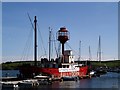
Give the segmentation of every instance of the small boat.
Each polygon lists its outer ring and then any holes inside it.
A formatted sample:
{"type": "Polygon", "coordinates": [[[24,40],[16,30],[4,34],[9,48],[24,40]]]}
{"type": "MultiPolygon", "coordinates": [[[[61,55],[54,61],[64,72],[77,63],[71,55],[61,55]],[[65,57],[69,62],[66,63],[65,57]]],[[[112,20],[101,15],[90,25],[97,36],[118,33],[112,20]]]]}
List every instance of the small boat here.
{"type": "Polygon", "coordinates": [[[39,85],[37,82],[37,80],[24,80],[20,82],[19,81],[18,86],[21,88],[28,88],[39,85]]]}
{"type": "Polygon", "coordinates": [[[37,81],[39,84],[40,85],[45,85],[52,84],[52,78],[49,76],[38,75],[33,78],[37,79],[37,81]]]}
{"type": "Polygon", "coordinates": [[[92,70],[92,72],[91,70],[89,74],[92,76],[95,74],[95,71],[92,70]]]}
{"type": "Polygon", "coordinates": [[[51,77],[48,76],[38,75],[33,77],[36,79],[46,79],[51,77]]]}
{"type": "Polygon", "coordinates": [[[1,82],[2,88],[18,88],[18,84],[13,82],[9,82],[11,81],[7,82],[1,82]]]}
{"type": "Polygon", "coordinates": [[[79,77],[73,76],[75,77],[66,76],[61,78],[63,81],[75,81],[79,80],[79,77]]]}
{"type": "Polygon", "coordinates": [[[96,69],[96,74],[98,75],[99,74],[100,75],[108,73],[107,72],[107,70],[105,68],[101,67],[96,69]]]}
{"type": "Polygon", "coordinates": [[[31,82],[22,82],[18,83],[18,86],[21,88],[28,88],[33,87],[33,83],[31,82]]]}
{"type": "Polygon", "coordinates": [[[38,81],[39,85],[47,85],[52,84],[52,81],[48,79],[39,79],[38,81]]]}

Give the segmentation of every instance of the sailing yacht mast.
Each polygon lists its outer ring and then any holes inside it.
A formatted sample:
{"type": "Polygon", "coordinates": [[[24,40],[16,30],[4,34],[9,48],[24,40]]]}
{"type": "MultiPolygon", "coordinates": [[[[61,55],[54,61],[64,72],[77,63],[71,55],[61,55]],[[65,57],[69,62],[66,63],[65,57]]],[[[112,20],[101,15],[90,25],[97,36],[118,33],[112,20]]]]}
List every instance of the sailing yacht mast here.
{"type": "Polygon", "coordinates": [[[91,54],[91,50],[89,45],[89,60],[90,62],[92,57],[91,54]]]}
{"type": "Polygon", "coordinates": [[[81,40],[79,43],[79,62],[81,59],[81,40]]]}
{"type": "Polygon", "coordinates": [[[51,31],[52,33],[50,26],[49,28],[49,62],[51,59],[51,31]]]}
{"type": "Polygon", "coordinates": [[[101,37],[99,35],[99,41],[98,48],[97,57],[99,62],[101,62],[101,37]]]}

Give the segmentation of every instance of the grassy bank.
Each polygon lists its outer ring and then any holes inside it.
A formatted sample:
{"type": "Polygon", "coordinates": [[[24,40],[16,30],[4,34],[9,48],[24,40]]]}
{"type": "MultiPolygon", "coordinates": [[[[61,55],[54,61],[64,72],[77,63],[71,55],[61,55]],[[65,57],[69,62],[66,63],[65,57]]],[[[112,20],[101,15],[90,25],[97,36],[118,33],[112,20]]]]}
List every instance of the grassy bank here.
{"type": "MultiPolygon", "coordinates": [[[[24,64],[29,64],[33,65],[35,63],[32,61],[19,61],[15,62],[8,62],[0,64],[1,69],[0,67],[0,69],[7,70],[16,70],[20,68],[18,67],[24,64]]],[[[91,65],[95,67],[103,66],[114,67],[120,67],[120,60],[115,60],[117,61],[104,61],[100,62],[96,61],[91,61],[91,65]]]]}
{"type": "Polygon", "coordinates": [[[119,67],[120,65],[120,60],[115,60],[117,61],[101,61],[103,62],[93,61],[91,62],[93,66],[98,66],[96,67],[101,66],[116,67],[119,67]]]}
{"type": "Polygon", "coordinates": [[[18,61],[16,62],[8,62],[0,64],[1,69],[4,70],[18,70],[20,66],[24,65],[25,64],[33,64],[33,61],[18,61]]]}

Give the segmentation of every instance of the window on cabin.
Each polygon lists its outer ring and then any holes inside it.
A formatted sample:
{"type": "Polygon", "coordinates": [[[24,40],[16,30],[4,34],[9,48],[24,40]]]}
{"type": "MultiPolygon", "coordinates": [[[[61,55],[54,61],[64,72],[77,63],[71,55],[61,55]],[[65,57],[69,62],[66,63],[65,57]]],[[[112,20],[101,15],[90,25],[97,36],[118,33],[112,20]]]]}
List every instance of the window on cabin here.
{"type": "Polygon", "coordinates": [[[63,64],[63,68],[66,68],[65,64],[64,66],[63,64]]]}
{"type": "Polygon", "coordinates": [[[64,65],[61,67],[65,68],[69,68],[69,65],[64,65]]]}
{"type": "Polygon", "coordinates": [[[67,68],[69,68],[69,65],[67,65],[67,68]]]}

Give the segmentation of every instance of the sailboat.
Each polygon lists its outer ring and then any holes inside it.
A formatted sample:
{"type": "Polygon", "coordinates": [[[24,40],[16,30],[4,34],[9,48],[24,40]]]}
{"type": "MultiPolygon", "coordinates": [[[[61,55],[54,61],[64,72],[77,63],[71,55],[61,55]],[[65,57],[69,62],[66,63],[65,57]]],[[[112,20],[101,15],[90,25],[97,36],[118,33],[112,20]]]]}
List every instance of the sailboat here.
{"type": "Polygon", "coordinates": [[[87,65],[81,64],[76,63],[74,57],[72,53],[72,50],[64,50],[64,46],[65,42],[69,40],[69,33],[67,29],[65,28],[67,27],[61,27],[59,31],[58,29],[57,35],[57,39],[62,45],[62,55],[57,58],[56,58],[53,60],[52,61],[46,58],[41,58],[41,62],[39,66],[37,63],[37,28],[36,26],[37,20],[35,15],[34,23],[35,27],[34,25],[34,39],[35,37],[34,46],[34,65],[30,66],[32,65],[21,66],[19,70],[20,72],[21,77],[26,78],[31,78],[35,76],[36,75],[42,74],[43,75],[47,75],[51,76],[55,78],[60,78],[69,77],[67,78],[74,77],[85,77],[88,72],[88,68],[89,68],[87,65]]]}

